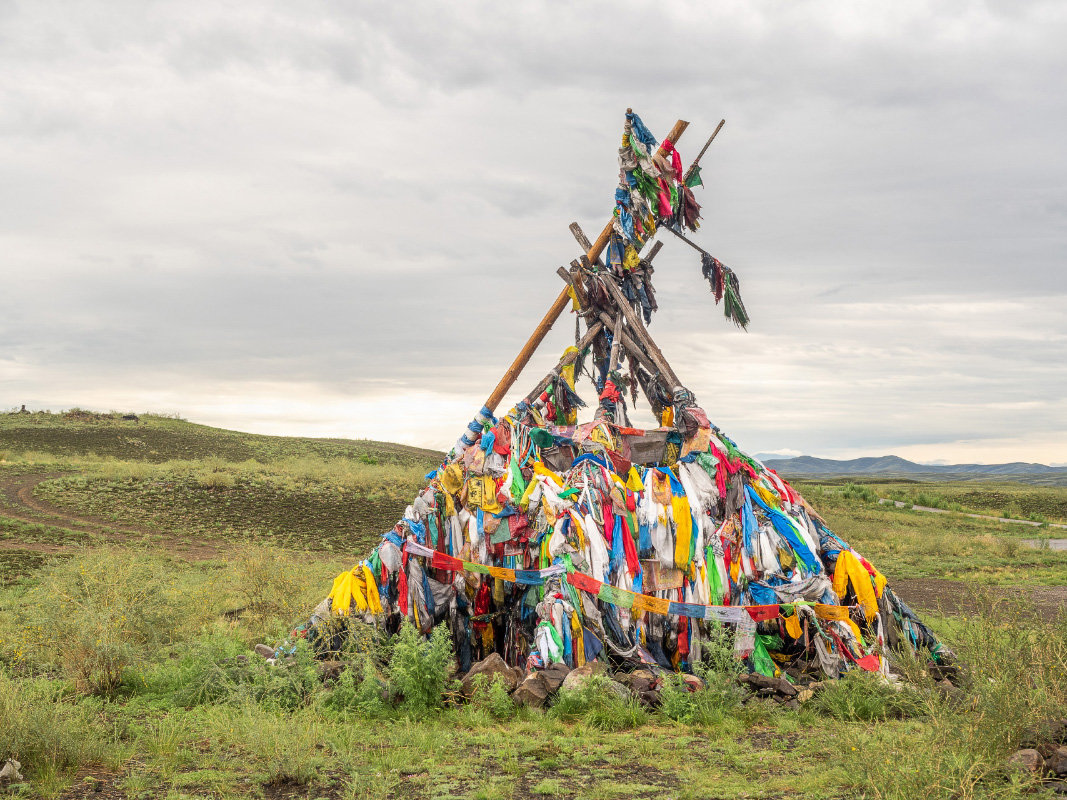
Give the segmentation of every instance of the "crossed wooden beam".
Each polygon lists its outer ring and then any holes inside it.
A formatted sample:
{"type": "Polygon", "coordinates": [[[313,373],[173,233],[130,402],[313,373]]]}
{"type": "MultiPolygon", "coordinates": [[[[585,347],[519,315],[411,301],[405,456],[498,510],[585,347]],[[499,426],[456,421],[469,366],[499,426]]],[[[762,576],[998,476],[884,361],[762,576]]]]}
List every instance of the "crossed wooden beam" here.
{"type": "MultiPolygon", "coordinates": [[[[554,370],[544,377],[526,398],[527,403],[534,402],[563,368],[574,362],[579,354],[594,342],[605,326],[614,333],[609,368],[614,369],[621,347],[656,378],[669,395],[684,387],[649,333],[642,320],[609,274],[602,281],[613,301],[615,309],[592,308],[583,288],[585,278],[592,274],[611,238],[615,220],[611,218],[593,242],[589,241],[577,222],[570,224],[570,230],[585,251],[581,258],[572,262],[570,271],[562,267],[556,271],[567,283],[490,394],[472,426],[494,412],[534,353],[570,302],[572,292],[587,323],[587,330],[577,343],[575,350],[563,356],[554,370]]],[[[718,125],[685,174],[687,179],[725,123],[724,119],[718,125]]],[[[665,138],[675,145],[690,124],[684,120],[678,120],[665,138]]],[[[657,241],[644,261],[650,262],[663,246],[657,241]]],[[[661,144],[655,155],[663,158],[666,154],[661,144]]],[[[463,450],[466,434],[457,443],[457,448],[463,450]]]]}

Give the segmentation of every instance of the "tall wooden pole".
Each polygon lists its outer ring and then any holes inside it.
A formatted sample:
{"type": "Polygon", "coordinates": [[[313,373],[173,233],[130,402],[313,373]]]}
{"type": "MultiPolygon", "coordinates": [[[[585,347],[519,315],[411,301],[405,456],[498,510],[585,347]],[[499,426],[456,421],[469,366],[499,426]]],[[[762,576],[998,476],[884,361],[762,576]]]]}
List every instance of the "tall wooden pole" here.
{"type": "MultiPolygon", "coordinates": [[[[485,403],[485,407],[490,413],[495,411],[500,402],[511,387],[542,341],[566,307],[570,298],[568,289],[563,289],[489,396],[485,403]]],[[[606,225],[586,254],[590,263],[595,263],[606,248],[612,233],[614,221],[612,218],[606,225]]],[[[672,128],[667,137],[675,145],[688,126],[688,121],[678,120],[672,128]]],[[[665,155],[662,146],[656,152],[661,155],[665,155]]]]}

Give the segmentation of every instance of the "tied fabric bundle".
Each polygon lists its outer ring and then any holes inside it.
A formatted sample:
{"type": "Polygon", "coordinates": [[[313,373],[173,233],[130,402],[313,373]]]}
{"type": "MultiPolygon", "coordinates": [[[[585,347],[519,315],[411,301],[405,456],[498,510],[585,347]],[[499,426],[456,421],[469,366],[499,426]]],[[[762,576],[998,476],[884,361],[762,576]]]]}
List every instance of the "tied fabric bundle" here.
{"type": "Polygon", "coordinates": [[[708,253],[702,253],[702,272],[704,277],[708,282],[716,304],[724,300],[724,315],[742,329],[747,329],[750,318],[740,296],[740,284],[739,280],[734,272],[708,253]]]}
{"type": "MultiPolygon", "coordinates": [[[[667,431],[643,431],[600,419],[581,424],[550,424],[524,403],[499,420],[486,420],[472,447],[445,461],[370,558],[335,579],[323,613],[382,621],[406,615],[426,634],[438,623],[448,623],[462,667],[495,651],[512,664],[562,662],[572,666],[603,657],[682,670],[699,657],[710,626],[736,627],[735,652],[753,670],[775,675],[780,664],[807,654],[828,676],[855,669],[885,671],[884,649],[888,629],[902,646],[941,650],[932,634],[889,588],[883,576],[831,531],[786,481],[743,452],[709,421],[689,391],[680,388],[671,399],[677,426],[667,431]],[[651,449],[642,441],[665,432],[677,445],[651,449]]],[[[608,380],[601,393],[601,403],[620,403],[619,388],[608,380]]]]}
{"type": "MultiPolygon", "coordinates": [[[[602,328],[586,340],[597,399],[593,420],[580,424],[577,411],[585,405],[575,389],[587,353],[570,348],[538,390],[497,420],[490,402],[475,415],[450,453],[368,558],[338,575],[312,620],[359,617],[392,630],[406,617],[425,635],[442,623],[450,629],[460,670],[496,652],[510,665],[542,667],[561,662],[573,667],[595,660],[684,671],[700,660],[707,637],[730,636],[733,653],[751,671],[776,676],[786,664],[801,670],[815,664],[829,678],[852,669],[887,672],[889,648],[928,652],[935,661],[947,653],[930,630],[892,590],[879,571],[838,536],[787,481],[741,449],[713,423],[668,368],[627,304],[649,321],[656,305],[650,260],[641,258],[641,247],[662,223],[674,232],[699,225],[700,211],[690,188],[700,184],[699,169],[683,172],[682,158],[669,138],[659,145],[639,116],[630,112],[619,152],[620,174],[603,267],[584,264],[572,291],[575,311],[602,328]],[[662,425],[649,431],[631,427],[627,418],[626,387],[634,399],[640,386],[662,425]]],[[[749,321],[735,273],[702,250],[703,274],[727,317],[744,330],[749,321]]]]}

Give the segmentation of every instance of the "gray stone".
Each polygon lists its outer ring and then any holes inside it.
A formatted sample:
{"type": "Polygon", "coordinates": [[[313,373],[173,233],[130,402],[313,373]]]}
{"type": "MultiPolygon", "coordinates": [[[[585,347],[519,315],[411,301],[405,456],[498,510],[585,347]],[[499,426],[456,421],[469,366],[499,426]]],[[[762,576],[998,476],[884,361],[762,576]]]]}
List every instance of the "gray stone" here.
{"type": "Polygon", "coordinates": [[[486,685],[497,679],[503,682],[509,692],[513,692],[519,683],[515,673],[504,661],[498,653],[493,653],[485,659],[474,664],[461,683],[461,692],[468,700],[475,692],[476,679],[481,675],[485,675],[486,685]]]}
{"type": "Polygon", "coordinates": [[[566,690],[575,690],[581,688],[588,680],[592,675],[607,675],[607,669],[605,665],[600,662],[592,662],[586,664],[571,671],[567,674],[561,685],[561,689],[566,690]]]}
{"type": "Polygon", "coordinates": [[[1061,776],[1067,775],[1067,746],[1059,746],[1046,761],[1047,767],[1054,775],[1061,776]]]}
{"type": "Polygon", "coordinates": [[[275,658],[275,650],[264,644],[261,643],[256,645],[254,649],[255,653],[267,659],[271,659],[275,658]]]}
{"type": "Polygon", "coordinates": [[[544,679],[550,693],[554,693],[558,691],[564,682],[566,678],[572,670],[566,664],[554,663],[540,672],[544,679]]]}
{"type": "Polygon", "coordinates": [[[1011,756],[1008,760],[1008,764],[1021,771],[1029,773],[1040,773],[1044,768],[1044,760],[1038,751],[1030,748],[1026,748],[1018,751],[1011,756]]]}
{"type": "Polygon", "coordinates": [[[529,673],[515,690],[512,695],[513,700],[519,705],[534,708],[540,708],[545,705],[551,693],[544,675],[538,672],[529,673]]]}
{"type": "Polygon", "coordinates": [[[0,782],[5,783],[13,783],[22,782],[24,778],[20,771],[22,765],[19,761],[12,759],[8,759],[0,770],[0,782]]]}

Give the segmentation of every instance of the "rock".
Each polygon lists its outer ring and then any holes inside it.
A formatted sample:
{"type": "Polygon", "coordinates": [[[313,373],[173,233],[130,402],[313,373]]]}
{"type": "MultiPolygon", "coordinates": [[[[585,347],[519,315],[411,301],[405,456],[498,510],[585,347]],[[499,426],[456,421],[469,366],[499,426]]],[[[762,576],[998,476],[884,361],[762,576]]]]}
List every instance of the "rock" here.
{"type": "Polygon", "coordinates": [[[781,705],[786,708],[793,710],[799,710],[801,704],[795,699],[783,700],[781,705]]]}
{"type": "Polygon", "coordinates": [[[1021,771],[1029,773],[1038,773],[1042,771],[1044,767],[1044,760],[1038,751],[1030,748],[1026,748],[1018,751],[1011,756],[1008,760],[1008,764],[1021,771]]]}
{"type": "Polygon", "coordinates": [[[573,670],[565,664],[559,663],[554,663],[540,672],[544,679],[550,693],[553,694],[558,691],[568,675],[573,670]]]}
{"type": "Polygon", "coordinates": [[[569,672],[565,677],[560,688],[563,690],[572,690],[579,689],[593,675],[603,675],[607,674],[607,668],[602,662],[590,662],[569,672]]]}
{"type": "Polygon", "coordinates": [[[1049,770],[1054,774],[1058,776],[1062,776],[1067,775],[1067,746],[1059,746],[1051,756],[1046,759],[1046,764],[1049,770]]]}
{"type": "Polygon", "coordinates": [[[748,687],[761,696],[768,696],[772,694],[776,694],[788,699],[797,697],[798,690],[785,678],[768,677],[758,673],[752,673],[747,675],[739,676],[739,682],[748,687]]]}
{"type": "Polygon", "coordinates": [[[254,652],[264,658],[270,659],[275,658],[275,650],[264,644],[261,643],[254,646],[254,652]]]}
{"type": "Polygon", "coordinates": [[[681,677],[690,692],[695,692],[705,688],[705,684],[702,679],[695,675],[682,672],[681,677]]]}
{"type": "Polygon", "coordinates": [[[796,698],[798,695],[798,691],[796,687],[785,678],[783,677],[777,679],[777,692],[782,696],[786,698],[796,698]]]}
{"type": "Polygon", "coordinates": [[[481,675],[486,675],[485,680],[489,683],[496,679],[502,680],[509,692],[513,691],[518,686],[518,680],[515,673],[504,661],[498,653],[494,653],[484,659],[474,664],[462,681],[461,686],[462,694],[469,699],[474,694],[476,679],[481,675]]]}
{"type": "Polygon", "coordinates": [[[0,783],[13,783],[22,782],[24,778],[20,771],[22,765],[19,761],[12,759],[8,759],[0,770],[0,783]]]}
{"type": "Polygon", "coordinates": [[[318,668],[321,679],[325,682],[337,680],[346,667],[344,662],[332,660],[327,660],[319,663],[318,668]]]}
{"type": "Polygon", "coordinates": [[[512,695],[513,700],[519,705],[534,708],[540,708],[545,705],[551,693],[544,674],[540,672],[533,672],[527,675],[515,690],[512,695]]]}
{"type": "Polygon", "coordinates": [[[657,689],[651,689],[634,694],[643,706],[651,709],[657,709],[661,704],[662,699],[660,693],[657,689]]]}
{"type": "Polygon", "coordinates": [[[763,675],[759,673],[752,673],[738,676],[738,680],[742,685],[746,685],[755,692],[762,690],[770,690],[777,691],[777,679],[763,675]]]}
{"type": "Polygon", "coordinates": [[[814,692],[810,689],[802,689],[797,693],[796,701],[800,704],[804,704],[810,701],[814,696],[814,692]]]}
{"type": "Polygon", "coordinates": [[[516,686],[520,685],[526,676],[526,672],[524,668],[517,666],[513,666],[511,670],[515,678],[516,686]]]}
{"type": "Polygon", "coordinates": [[[648,670],[639,669],[629,673],[621,674],[617,676],[619,682],[626,686],[633,692],[638,695],[653,689],[657,682],[656,676],[648,670]]]}

